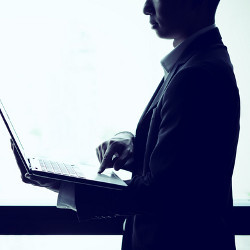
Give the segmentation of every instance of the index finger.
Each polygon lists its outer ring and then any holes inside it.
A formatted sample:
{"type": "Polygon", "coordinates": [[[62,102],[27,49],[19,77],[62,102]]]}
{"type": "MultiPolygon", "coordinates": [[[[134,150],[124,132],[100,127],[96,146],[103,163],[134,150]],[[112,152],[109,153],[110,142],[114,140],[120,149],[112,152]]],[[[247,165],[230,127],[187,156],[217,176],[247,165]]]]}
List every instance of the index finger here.
{"type": "Polygon", "coordinates": [[[102,161],[98,172],[99,174],[103,172],[106,168],[111,168],[113,164],[113,160],[112,162],[113,156],[114,154],[110,148],[110,146],[106,151],[102,161]]]}

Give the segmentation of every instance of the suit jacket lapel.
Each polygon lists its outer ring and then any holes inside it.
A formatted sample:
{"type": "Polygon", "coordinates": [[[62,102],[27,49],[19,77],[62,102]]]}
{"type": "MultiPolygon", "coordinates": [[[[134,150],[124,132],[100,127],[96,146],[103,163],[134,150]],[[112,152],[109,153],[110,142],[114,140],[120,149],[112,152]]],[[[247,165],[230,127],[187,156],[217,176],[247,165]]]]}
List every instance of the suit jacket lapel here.
{"type": "Polygon", "coordinates": [[[162,79],[153,95],[150,100],[145,109],[139,121],[138,125],[139,125],[146,115],[150,109],[152,105],[153,102],[161,88],[164,83],[164,78],[162,78],[162,79]]]}
{"type": "Polygon", "coordinates": [[[169,83],[176,72],[178,68],[179,64],[177,65],[176,65],[174,69],[170,72],[166,79],[167,80],[162,79],[160,83],[152,97],[145,109],[139,121],[138,126],[142,123],[145,118],[150,112],[150,111],[156,107],[159,101],[163,95],[168,86],[169,83]]]}
{"type": "Polygon", "coordinates": [[[152,109],[156,106],[157,106],[158,103],[161,99],[163,95],[168,87],[171,80],[177,71],[178,67],[179,69],[180,64],[177,64],[173,69],[168,75],[166,79],[163,83],[161,87],[153,101],[148,110],[146,114],[152,109]]]}

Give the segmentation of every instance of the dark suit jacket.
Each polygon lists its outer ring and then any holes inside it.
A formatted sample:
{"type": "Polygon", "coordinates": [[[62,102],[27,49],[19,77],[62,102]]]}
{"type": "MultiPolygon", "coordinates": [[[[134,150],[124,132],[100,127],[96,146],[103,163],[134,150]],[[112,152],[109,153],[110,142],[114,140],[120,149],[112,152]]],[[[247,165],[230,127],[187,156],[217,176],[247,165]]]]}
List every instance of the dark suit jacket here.
{"type": "Polygon", "coordinates": [[[198,250],[231,250],[235,249],[234,237],[231,229],[230,222],[232,207],[232,178],[239,132],[240,101],[232,66],[226,47],[222,43],[220,34],[217,28],[198,37],[185,51],[176,64],[165,81],[162,80],[144,112],[139,122],[134,140],[134,150],[133,177],[126,191],[115,191],[111,194],[104,190],[98,191],[86,200],[86,189],[78,187],[76,194],[76,202],[79,215],[86,213],[86,204],[95,202],[95,208],[90,210],[94,214],[127,214],[128,216],[123,242],[123,250],[156,250],[160,249],[181,250],[187,249],[198,250]]]}

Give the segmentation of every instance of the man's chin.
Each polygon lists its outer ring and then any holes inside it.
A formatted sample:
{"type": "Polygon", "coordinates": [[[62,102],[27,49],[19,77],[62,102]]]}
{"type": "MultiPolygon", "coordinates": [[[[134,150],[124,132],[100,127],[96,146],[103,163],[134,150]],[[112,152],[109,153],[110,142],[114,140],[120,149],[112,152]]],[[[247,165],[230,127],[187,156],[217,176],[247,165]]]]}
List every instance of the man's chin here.
{"type": "Polygon", "coordinates": [[[163,31],[159,28],[155,29],[154,29],[158,37],[164,39],[174,39],[174,38],[170,33],[170,32],[163,31]]]}
{"type": "Polygon", "coordinates": [[[171,38],[167,38],[169,37],[163,32],[159,29],[155,29],[155,31],[158,37],[164,39],[169,39],[171,38]]]}

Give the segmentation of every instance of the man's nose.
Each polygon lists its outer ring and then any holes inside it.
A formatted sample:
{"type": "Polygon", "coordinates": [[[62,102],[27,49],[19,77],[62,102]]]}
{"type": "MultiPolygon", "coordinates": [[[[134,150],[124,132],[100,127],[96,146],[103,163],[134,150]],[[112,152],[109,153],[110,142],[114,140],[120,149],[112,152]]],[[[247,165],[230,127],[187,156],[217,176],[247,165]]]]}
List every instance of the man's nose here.
{"type": "Polygon", "coordinates": [[[144,3],[143,13],[146,15],[152,15],[154,11],[153,4],[152,6],[152,1],[150,0],[146,0],[145,5],[144,3]]]}

